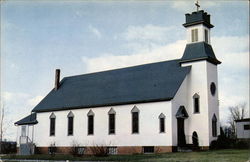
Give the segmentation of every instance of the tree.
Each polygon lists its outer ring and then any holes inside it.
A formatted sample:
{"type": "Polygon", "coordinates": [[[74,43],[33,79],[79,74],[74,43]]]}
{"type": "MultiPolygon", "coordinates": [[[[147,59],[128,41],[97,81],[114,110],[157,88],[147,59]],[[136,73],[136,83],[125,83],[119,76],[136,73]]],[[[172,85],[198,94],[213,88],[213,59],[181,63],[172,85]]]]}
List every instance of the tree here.
{"type": "Polygon", "coordinates": [[[245,119],[243,118],[246,117],[247,112],[246,107],[246,103],[240,103],[242,104],[237,104],[239,105],[229,107],[230,114],[228,122],[230,125],[232,132],[232,136],[235,137],[236,137],[236,135],[235,120],[245,119]]]}
{"type": "Polygon", "coordinates": [[[3,124],[5,112],[4,110],[4,106],[2,105],[0,105],[0,154],[2,152],[2,148],[3,134],[4,130],[3,132],[3,124]]]}

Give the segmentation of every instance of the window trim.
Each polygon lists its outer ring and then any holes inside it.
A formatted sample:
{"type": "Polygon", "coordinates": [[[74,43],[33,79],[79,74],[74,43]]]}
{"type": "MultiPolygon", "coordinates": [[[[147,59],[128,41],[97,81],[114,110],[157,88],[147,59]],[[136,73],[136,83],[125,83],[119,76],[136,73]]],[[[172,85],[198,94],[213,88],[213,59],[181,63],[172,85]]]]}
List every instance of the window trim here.
{"type": "Polygon", "coordinates": [[[68,125],[67,132],[67,136],[73,136],[74,134],[74,113],[73,115],[72,111],[70,111],[67,116],[68,120],[68,125]],[[69,129],[69,119],[72,118],[72,134],[70,134],[69,129]]]}
{"type": "Polygon", "coordinates": [[[54,136],[55,136],[56,128],[56,117],[54,113],[51,113],[50,118],[49,116],[50,121],[49,134],[49,136],[54,136]],[[54,134],[52,135],[51,132],[51,119],[54,119],[54,134]]]}
{"type": "Polygon", "coordinates": [[[217,118],[215,114],[214,113],[212,120],[212,135],[213,137],[217,137],[218,134],[217,129],[217,118]]]}
{"type": "Polygon", "coordinates": [[[112,109],[114,108],[111,108],[108,113],[108,134],[111,135],[115,135],[116,133],[116,112],[112,109]],[[114,133],[111,133],[110,130],[111,130],[110,127],[110,116],[113,115],[114,115],[114,133]]]}
{"type": "Polygon", "coordinates": [[[161,113],[158,118],[159,118],[159,133],[166,133],[166,122],[165,118],[166,118],[164,114],[162,113],[161,113]],[[164,128],[163,126],[164,130],[163,132],[161,129],[161,119],[165,120],[164,121],[164,128]]]}
{"type": "Polygon", "coordinates": [[[199,97],[198,93],[195,93],[193,96],[193,114],[200,114],[200,95],[199,97]],[[198,111],[196,111],[196,103],[195,105],[196,102],[196,98],[198,101],[198,111]]]}
{"type": "Polygon", "coordinates": [[[89,136],[90,135],[94,135],[94,117],[95,115],[93,111],[91,110],[90,109],[87,115],[88,119],[87,117],[87,135],[89,136]],[[89,123],[90,118],[91,116],[93,120],[92,125],[93,128],[92,129],[93,132],[91,133],[89,133],[90,131],[89,132],[90,128],[90,123],[89,125],[90,121],[89,123]]]}
{"type": "Polygon", "coordinates": [[[139,134],[140,130],[139,132],[140,128],[139,130],[140,127],[139,120],[140,122],[140,116],[139,118],[140,114],[139,116],[140,112],[140,111],[135,105],[131,111],[131,129],[132,127],[131,132],[133,134],[139,134]],[[138,123],[137,121],[138,125],[137,127],[139,128],[137,128],[138,130],[137,132],[133,132],[133,113],[138,113],[138,119],[137,117],[138,121],[138,123]]]}

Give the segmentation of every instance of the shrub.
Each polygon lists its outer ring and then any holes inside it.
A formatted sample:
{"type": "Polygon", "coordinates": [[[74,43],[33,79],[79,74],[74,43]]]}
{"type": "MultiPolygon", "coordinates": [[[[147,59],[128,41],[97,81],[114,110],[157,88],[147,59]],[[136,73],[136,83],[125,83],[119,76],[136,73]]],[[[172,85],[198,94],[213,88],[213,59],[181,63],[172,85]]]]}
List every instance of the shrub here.
{"type": "Polygon", "coordinates": [[[105,146],[100,146],[96,145],[92,147],[90,147],[90,149],[91,151],[94,156],[108,156],[108,148],[105,146]]]}
{"type": "Polygon", "coordinates": [[[211,140],[210,147],[208,147],[212,150],[218,149],[218,147],[217,140],[213,140],[212,142],[211,140]]]}
{"type": "Polygon", "coordinates": [[[56,148],[55,143],[51,143],[48,149],[48,153],[53,156],[54,156],[56,152],[56,148]]]}
{"type": "Polygon", "coordinates": [[[246,149],[250,148],[250,143],[246,141],[237,141],[235,147],[238,149],[246,149]]]}
{"type": "Polygon", "coordinates": [[[82,156],[83,155],[85,150],[84,151],[84,147],[80,147],[80,145],[77,141],[73,141],[72,144],[72,146],[70,152],[73,156],[82,156]]]}

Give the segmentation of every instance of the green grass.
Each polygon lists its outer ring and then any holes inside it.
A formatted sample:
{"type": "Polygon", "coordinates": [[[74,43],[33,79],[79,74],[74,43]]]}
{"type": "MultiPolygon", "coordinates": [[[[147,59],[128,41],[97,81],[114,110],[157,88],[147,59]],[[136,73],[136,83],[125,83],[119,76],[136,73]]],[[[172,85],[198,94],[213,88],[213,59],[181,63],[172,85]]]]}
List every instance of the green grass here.
{"type": "Polygon", "coordinates": [[[156,154],[152,154],[124,155],[115,155],[104,157],[85,156],[81,157],[74,157],[70,155],[57,155],[53,157],[49,155],[33,155],[29,156],[13,155],[7,155],[2,157],[2,159],[33,159],[38,160],[36,159],[43,160],[74,160],[83,161],[87,160],[100,161],[138,161],[159,162],[198,162],[245,162],[250,159],[250,150],[244,150],[228,149],[226,150],[216,150],[212,151],[196,152],[188,152],[184,153],[182,152],[172,153],[156,154]]]}

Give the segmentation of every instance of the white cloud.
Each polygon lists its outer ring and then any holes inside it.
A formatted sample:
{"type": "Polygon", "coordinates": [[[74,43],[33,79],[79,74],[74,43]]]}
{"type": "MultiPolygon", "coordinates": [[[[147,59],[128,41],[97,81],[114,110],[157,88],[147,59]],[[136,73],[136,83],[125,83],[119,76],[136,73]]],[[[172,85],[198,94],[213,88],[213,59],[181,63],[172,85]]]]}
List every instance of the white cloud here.
{"type": "Polygon", "coordinates": [[[45,96],[39,96],[41,95],[37,96],[36,96],[32,98],[27,101],[29,105],[33,107],[34,106],[38,104],[44,97],[45,96]]]}
{"type": "Polygon", "coordinates": [[[82,60],[86,66],[88,72],[93,72],[107,70],[125,67],[130,66],[155,62],[173,59],[179,58],[181,57],[185,47],[185,42],[187,41],[181,40],[180,40],[176,42],[175,43],[164,46],[162,46],[158,48],[148,52],[140,52],[130,55],[124,55],[118,56],[110,54],[102,55],[101,57],[91,58],[82,57],[82,60]]]}
{"type": "Polygon", "coordinates": [[[126,31],[122,34],[123,38],[128,41],[155,41],[159,42],[163,41],[167,39],[166,34],[169,34],[171,29],[173,29],[173,27],[167,27],[157,26],[150,24],[148,24],[144,26],[129,26],[126,31]]]}
{"type": "Polygon", "coordinates": [[[91,25],[88,26],[90,27],[88,27],[91,32],[98,38],[101,38],[102,36],[101,32],[96,28],[91,25]]]}

